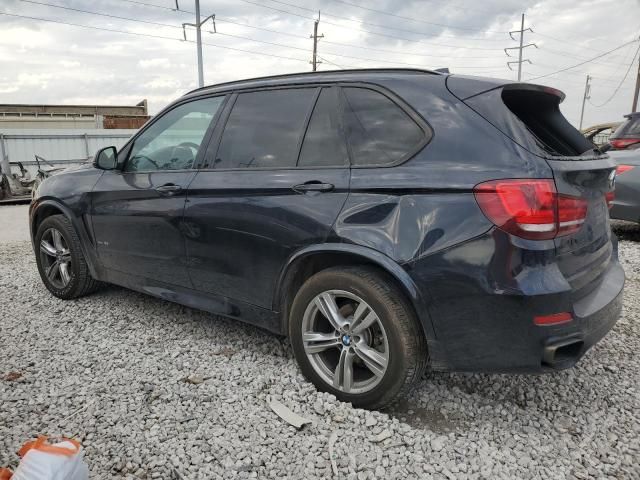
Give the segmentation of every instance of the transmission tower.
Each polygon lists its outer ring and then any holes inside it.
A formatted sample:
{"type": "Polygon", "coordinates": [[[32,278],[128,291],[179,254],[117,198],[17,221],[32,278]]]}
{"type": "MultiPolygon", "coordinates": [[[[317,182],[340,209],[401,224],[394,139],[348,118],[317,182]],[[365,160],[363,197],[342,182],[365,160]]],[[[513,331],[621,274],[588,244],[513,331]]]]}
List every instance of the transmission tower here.
{"type": "Polygon", "coordinates": [[[518,33],[520,34],[518,47],[509,47],[504,49],[506,55],[510,58],[509,50],[518,50],[518,61],[508,61],[507,65],[510,70],[513,70],[510,65],[517,63],[518,65],[518,75],[517,77],[518,81],[521,81],[522,75],[522,64],[525,62],[531,64],[532,62],[528,59],[523,59],[523,51],[525,48],[533,46],[533,47],[538,48],[535,43],[530,43],[524,46],[524,32],[527,31],[534,32],[531,28],[524,29],[525,15],[523,12],[521,19],[521,29],[509,32],[510,37],[514,40],[516,40],[512,34],[518,33]]]}

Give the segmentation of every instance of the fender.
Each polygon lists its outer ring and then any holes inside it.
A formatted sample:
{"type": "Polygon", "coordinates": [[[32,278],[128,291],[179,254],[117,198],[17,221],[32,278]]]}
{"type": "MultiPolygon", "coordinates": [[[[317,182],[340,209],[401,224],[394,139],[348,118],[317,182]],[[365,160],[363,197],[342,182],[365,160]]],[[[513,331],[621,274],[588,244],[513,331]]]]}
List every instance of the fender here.
{"type": "MultiPolygon", "coordinates": [[[[428,311],[425,296],[417,287],[405,269],[389,257],[375,250],[354,244],[334,243],[326,243],[307,246],[296,252],[290,257],[282,270],[278,280],[274,301],[274,310],[278,311],[281,300],[285,294],[284,288],[287,275],[292,272],[298,262],[313,255],[329,253],[348,254],[354,257],[359,257],[380,267],[398,281],[415,310],[426,338],[429,343],[436,340],[434,328],[428,311]]],[[[283,329],[286,329],[286,319],[283,323],[283,329]]]]}
{"type": "Polygon", "coordinates": [[[55,199],[49,198],[42,199],[40,198],[30,204],[29,215],[29,223],[31,242],[35,253],[37,254],[38,250],[34,242],[35,234],[35,222],[38,212],[47,206],[52,207],[60,211],[71,223],[76,232],[80,238],[80,244],[83,255],[86,261],[92,276],[97,279],[101,277],[100,273],[101,269],[96,253],[95,249],[91,248],[94,242],[90,239],[82,218],[78,216],[67,206],[55,199]]]}

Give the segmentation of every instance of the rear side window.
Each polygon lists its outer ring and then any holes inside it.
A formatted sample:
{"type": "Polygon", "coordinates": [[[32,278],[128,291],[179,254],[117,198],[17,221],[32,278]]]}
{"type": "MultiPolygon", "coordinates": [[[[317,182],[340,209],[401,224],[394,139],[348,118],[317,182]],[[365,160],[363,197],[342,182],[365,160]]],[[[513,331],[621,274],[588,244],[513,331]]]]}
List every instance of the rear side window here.
{"type": "Polygon", "coordinates": [[[379,92],[364,88],[348,87],[343,89],[345,97],[345,127],[351,148],[352,158],[352,164],[357,166],[390,164],[398,161],[414,151],[424,141],[425,133],[411,117],[395,103],[379,92]]]}
{"type": "Polygon", "coordinates": [[[303,133],[305,122],[315,96],[316,88],[299,88],[298,89],[272,90],[239,94],[224,129],[213,168],[242,168],[295,167],[298,153],[299,141],[303,133]]]}
{"type": "Polygon", "coordinates": [[[315,166],[319,167],[332,166],[343,166],[349,164],[345,135],[340,124],[339,91],[337,87],[324,88],[321,92],[310,120],[303,144],[298,165],[305,167],[315,166]]]}

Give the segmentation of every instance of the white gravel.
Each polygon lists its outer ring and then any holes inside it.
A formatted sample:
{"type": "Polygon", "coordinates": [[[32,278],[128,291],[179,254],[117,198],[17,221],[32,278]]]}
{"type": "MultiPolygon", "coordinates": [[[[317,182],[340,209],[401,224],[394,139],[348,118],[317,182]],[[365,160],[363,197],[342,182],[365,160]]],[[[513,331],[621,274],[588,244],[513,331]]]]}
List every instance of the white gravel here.
{"type": "Polygon", "coordinates": [[[28,242],[0,242],[0,466],[17,462],[15,452],[24,441],[39,434],[74,436],[83,443],[92,478],[226,479],[241,478],[332,478],[328,441],[333,431],[338,431],[333,449],[340,479],[426,478],[600,478],[623,479],[640,478],[640,298],[640,229],[627,226],[619,249],[628,278],[623,316],[613,331],[572,370],[540,376],[428,374],[414,394],[386,413],[359,410],[318,392],[301,377],[286,341],[257,329],[115,287],[106,288],[92,296],[68,303],[54,298],[42,287],[28,242]],[[313,422],[299,431],[280,420],[266,405],[272,397],[313,422]],[[186,381],[202,376],[203,383],[186,381]]]}

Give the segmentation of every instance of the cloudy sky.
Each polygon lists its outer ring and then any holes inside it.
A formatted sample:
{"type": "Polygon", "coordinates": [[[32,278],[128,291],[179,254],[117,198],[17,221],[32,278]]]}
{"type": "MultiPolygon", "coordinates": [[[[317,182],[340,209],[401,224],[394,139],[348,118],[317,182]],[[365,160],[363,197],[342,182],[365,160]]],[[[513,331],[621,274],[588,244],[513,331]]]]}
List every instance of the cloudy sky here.
{"type": "MultiPolygon", "coordinates": [[[[310,70],[312,20],[321,11],[319,54],[322,59],[321,70],[366,67],[407,67],[430,68],[449,67],[452,72],[515,79],[517,73],[508,69],[506,62],[517,58],[517,51],[509,51],[516,58],[506,58],[503,48],[518,46],[507,31],[519,29],[521,12],[526,14],[526,26],[534,30],[525,34],[525,42],[538,45],[526,49],[523,79],[558,87],[568,95],[562,108],[569,121],[578,124],[586,74],[593,76],[590,100],[586,107],[584,125],[617,120],[630,111],[637,67],[638,42],[634,42],[596,60],[560,73],[553,72],[582,63],[639,37],[640,33],[640,0],[484,0],[200,0],[203,16],[216,13],[216,34],[210,22],[203,29],[205,83],[210,84],[249,77],[310,70]]],[[[55,103],[134,104],[147,97],[152,113],[197,85],[195,32],[187,26],[187,42],[183,42],[182,22],[194,22],[194,0],[179,0],[180,11],[175,11],[175,0],[0,0],[0,103],[55,103]]]]}

